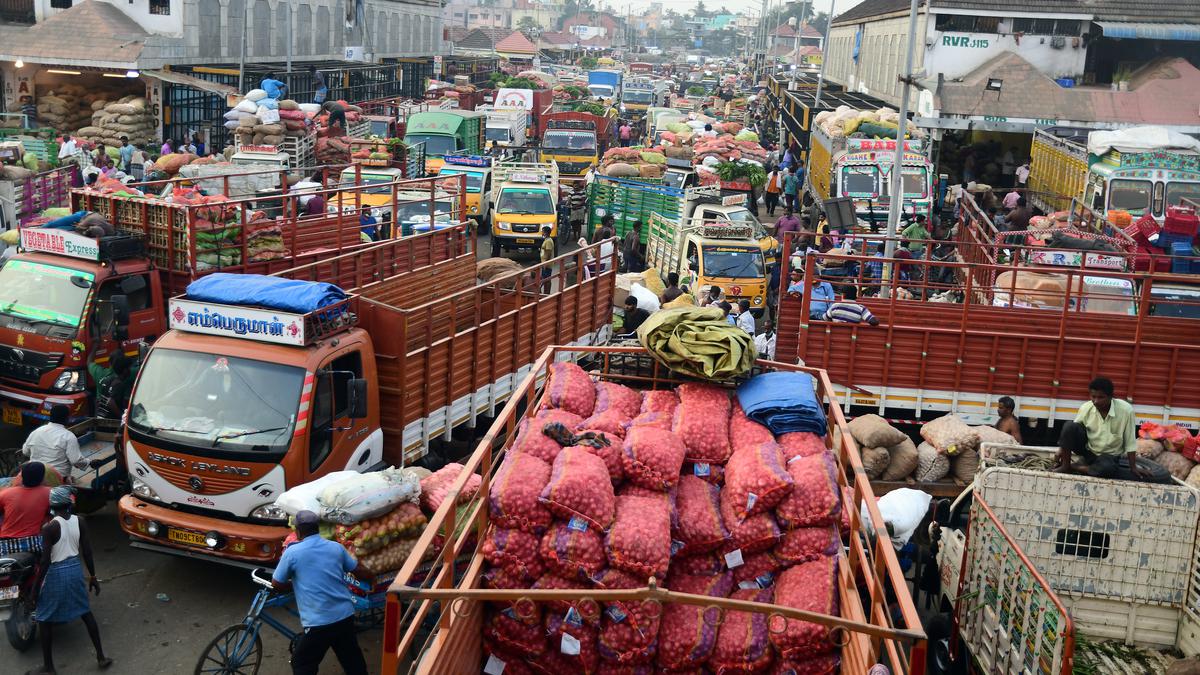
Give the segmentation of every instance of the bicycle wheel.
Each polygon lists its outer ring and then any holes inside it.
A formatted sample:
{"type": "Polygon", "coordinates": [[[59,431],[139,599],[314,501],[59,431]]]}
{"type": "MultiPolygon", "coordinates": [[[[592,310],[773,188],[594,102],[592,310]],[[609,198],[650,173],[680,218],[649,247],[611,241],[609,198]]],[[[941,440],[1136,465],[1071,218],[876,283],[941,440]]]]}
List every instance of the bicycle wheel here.
{"type": "Polygon", "coordinates": [[[208,644],[196,665],[193,675],[256,675],[262,662],[262,640],[257,632],[251,633],[250,628],[242,623],[225,628],[208,644]]]}

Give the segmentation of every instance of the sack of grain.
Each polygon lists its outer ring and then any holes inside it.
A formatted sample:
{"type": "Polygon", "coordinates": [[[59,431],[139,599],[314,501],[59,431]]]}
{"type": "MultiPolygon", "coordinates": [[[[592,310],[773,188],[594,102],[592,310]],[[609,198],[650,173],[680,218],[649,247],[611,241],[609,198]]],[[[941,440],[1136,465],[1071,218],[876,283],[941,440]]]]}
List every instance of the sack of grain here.
{"type": "Polygon", "coordinates": [[[1155,460],[1164,452],[1164,445],[1159,441],[1151,439],[1139,439],[1136,441],[1137,447],[1137,453],[1139,457],[1155,460]]]}
{"type": "Polygon", "coordinates": [[[1172,451],[1164,451],[1154,460],[1165,468],[1176,478],[1180,480],[1185,480],[1189,475],[1196,464],[1179,453],[1172,451]]]}
{"type": "Polygon", "coordinates": [[[940,480],[950,472],[950,459],[927,442],[923,442],[918,447],[918,462],[914,477],[918,482],[930,482],[940,480]]]}
{"type": "Polygon", "coordinates": [[[979,468],[980,460],[978,451],[974,450],[967,450],[951,458],[951,473],[954,479],[963,483],[968,483],[972,481],[979,468]]]}
{"type": "Polygon", "coordinates": [[[979,434],[956,415],[948,414],[923,425],[920,432],[923,439],[939,451],[947,455],[955,455],[968,450],[977,450],[979,445],[979,434]]]}
{"type": "Polygon", "coordinates": [[[256,88],[249,91],[245,94],[245,99],[252,102],[256,102],[267,97],[267,93],[265,90],[256,88]]]}
{"type": "Polygon", "coordinates": [[[1010,435],[991,426],[982,425],[971,427],[979,437],[980,444],[989,442],[994,443],[1010,445],[1016,444],[1016,439],[1010,435]]]}
{"type": "Polygon", "coordinates": [[[860,447],[874,447],[889,448],[900,444],[906,437],[903,433],[893,427],[880,416],[873,414],[867,414],[855,418],[849,422],[848,426],[851,434],[860,447]]]}
{"type": "Polygon", "coordinates": [[[296,101],[288,99],[279,100],[278,105],[280,110],[300,110],[300,105],[296,101]]]}
{"type": "Polygon", "coordinates": [[[862,462],[867,475],[868,479],[875,480],[879,478],[889,466],[890,462],[890,455],[887,448],[862,446],[860,447],[862,462]]]}
{"type": "Polygon", "coordinates": [[[142,109],[126,103],[119,103],[115,104],[111,104],[105,107],[104,111],[111,114],[122,115],[132,115],[141,113],[142,109]]]}
{"type": "Polygon", "coordinates": [[[919,454],[916,446],[911,439],[905,438],[902,442],[888,449],[890,460],[888,466],[883,472],[881,478],[886,481],[899,481],[909,477],[916,469],[919,459],[919,454]]]}

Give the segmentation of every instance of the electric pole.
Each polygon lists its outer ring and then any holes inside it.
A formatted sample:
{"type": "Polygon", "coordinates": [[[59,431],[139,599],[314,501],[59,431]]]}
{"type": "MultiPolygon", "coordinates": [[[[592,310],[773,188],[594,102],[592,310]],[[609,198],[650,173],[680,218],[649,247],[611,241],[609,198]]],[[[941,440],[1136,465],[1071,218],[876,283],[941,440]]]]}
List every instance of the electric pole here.
{"type": "Polygon", "coordinates": [[[897,234],[904,198],[902,172],[910,91],[912,80],[914,53],[916,38],[918,0],[911,0],[905,72],[898,77],[903,85],[901,95],[899,110],[899,125],[892,174],[890,178],[889,214],[887,224],[887,240],[885,244],[885,257],[892,258],[896,247],[895,238],[897,234]]]}

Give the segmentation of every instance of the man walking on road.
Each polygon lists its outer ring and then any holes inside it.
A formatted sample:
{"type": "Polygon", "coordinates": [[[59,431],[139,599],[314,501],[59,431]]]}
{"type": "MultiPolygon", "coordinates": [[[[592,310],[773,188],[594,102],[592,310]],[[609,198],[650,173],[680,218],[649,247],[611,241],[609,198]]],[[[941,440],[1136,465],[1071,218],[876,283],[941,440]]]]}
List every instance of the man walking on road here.
{"type": "Polygon", "coordinates": [[[318,517],[312,511],[302,510],[296,516],[296,531],[300,540],[286,548],[272,578],[273,587],[282,592],[294,591],[303,629],[295,648],[291,662],[294,675],[316,675],[326,652],[331,648],[346,675],[366,675],[368,671],[364,657],[357,641],[354,623],[354,609],[349,589],[343,577],[347,573],[367,583],[373,582],[373,573],[352,557],[341,544],[320,537],[318,517]]]}
{"type": "Polygon", "coordinates": [[[800,187],[800,180],[798,176],[799,167],[789,170],[784,180],[784,191],[787,208],[794,212],[796,209],[800,187]]]}

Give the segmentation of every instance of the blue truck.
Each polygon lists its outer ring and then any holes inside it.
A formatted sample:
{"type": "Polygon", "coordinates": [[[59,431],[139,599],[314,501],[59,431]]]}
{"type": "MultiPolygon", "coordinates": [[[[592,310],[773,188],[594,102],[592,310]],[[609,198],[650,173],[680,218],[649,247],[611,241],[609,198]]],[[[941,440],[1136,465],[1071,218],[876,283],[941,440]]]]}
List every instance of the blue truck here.
{"type": "Polygon", "coordinates": [[[616,70],[593,70],[588,73],[588,85],[589,97],[602,102],[606,105],[611,105],[615,102],[620,101],[623,73],[616,70]]]}

